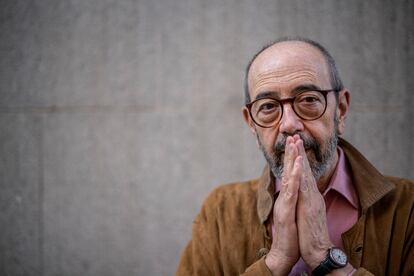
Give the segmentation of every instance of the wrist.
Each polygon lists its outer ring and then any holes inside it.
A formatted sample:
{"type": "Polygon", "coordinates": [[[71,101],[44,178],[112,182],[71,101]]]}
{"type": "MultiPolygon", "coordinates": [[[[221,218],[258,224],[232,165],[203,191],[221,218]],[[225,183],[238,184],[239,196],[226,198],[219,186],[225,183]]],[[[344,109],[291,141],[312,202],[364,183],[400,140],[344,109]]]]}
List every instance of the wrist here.
{"type": "Polygon", "coordinates": [[[281,256],[270,251],[266,256],[265,259],[265,263],[268,268],[271,272],[273,276],[286,275],[288,275],[292,268],[294,264],[292,264],[285,258],[281,256]]]}
{"type": "Polygon", "coordinates": [[[308,266],[312,269],[312,271],[321,264],[321,262],[325,259],[329,252],[329,248],[322,250],[313,252],[312,256],[309,257],[307,262],[308,266]]]}
{"type": "Polygon", "coordinates": [[[325,275],[347,275],[353,270],[352,265],[348,264],[348,259],[346,253],[341,250],[341,249],[337,247],[333,247],[328,250],[328,253],[323,261],[316,267],[312,269],[312,274],[320,276],[325,275]]]}
{"type": "Polygon", "coordinates": [[[333,270],[329,275],[332,276],[350,276],[354,274],[356,270],[349,262],[345,267],[333,270]]]}

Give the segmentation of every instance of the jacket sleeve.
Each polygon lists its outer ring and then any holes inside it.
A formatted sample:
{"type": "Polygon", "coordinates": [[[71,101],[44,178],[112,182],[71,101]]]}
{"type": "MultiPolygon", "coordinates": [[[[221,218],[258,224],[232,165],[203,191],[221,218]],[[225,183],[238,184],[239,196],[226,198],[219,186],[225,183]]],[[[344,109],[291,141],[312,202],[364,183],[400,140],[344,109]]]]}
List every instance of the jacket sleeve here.
{"type": "Polygon", "coordinates": [[[351,275],[354,276],[370,276],[373,275],[371,276],[375,275],[365,269],[363,268],[359,268],[351,275]]]}
{"type": "MultiPolygon", "coordinates": [[[[190,240],[182,254],[176,274],[177,276],[198,275],[223,275],[222,265],[220,259],[218,229],[215,221],[209,221],[213,215],[208,213],[211,212],[204,206],[193,223],[192,234],[192,240],[190,240]]],[[[243,276],[273,276],[267,267],[264,260],[264,256],[248,267],[242,275],[243,276]]]]}
{"type": "Polygon", "coordinates": [[[205,201],[201,210],[194,220],[192,227],[192,238],[186,247],[181,257],[176,274],[177,276],[196,275],[222,275],[222,266],[220,262],[220,254],[219,247],[220,249],[219,231],[217,223],[216,212],[214,207],[215,199],[214,193],[211,193],[205,201]]]}
{"type": "Polygon", "coordinates": [[[202,276],[207,275],[221,275],[228,274],[237,275],[237,270],[241,269],[244,276],[251,276],[255,275],[272,276],[265,263],[263,257],[258,260],[245,269],[236,266],[231,274],[223,261],[225,259],[223,256],[220,232],[219,213],[217,205],[220,205],[220,193],[215,189],[207,198],[203,204],[201,210],[194,220],[192,227],[192,238],[183,251],[176,273],[177,276],[198,275],[202,276]]]}
{"type": "Polygon", "coordinates": [[[414,275],[414,205],[412,205],[410,211],[407,229],[406,237],[404,242],[403,257],[404,255],[401,265],[402,268],[401,275],[414,275]]]}

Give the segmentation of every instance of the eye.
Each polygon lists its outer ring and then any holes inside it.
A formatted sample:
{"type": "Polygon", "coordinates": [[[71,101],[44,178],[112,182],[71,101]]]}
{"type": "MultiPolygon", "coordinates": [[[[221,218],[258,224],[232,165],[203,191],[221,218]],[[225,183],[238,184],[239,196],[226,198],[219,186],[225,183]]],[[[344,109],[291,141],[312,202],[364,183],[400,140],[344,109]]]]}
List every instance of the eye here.
{"type": "Polygon", "coordinates": [[[309,103],[321,102],[320,101],[320,99],[318,97],[310,95],[305,96],[300,98],[300,102],[309,103]]]}
{"type": "Polygon", "coordinates": [[[306,105],[311,105],[318,104],[324,102],[324,99],[322,94],[316,91],[310,91],[300,94],[296,99],[296,103],[306,105]]]}
{"type": "Polygon", "coordinates": [[[258,111],[270,112],[275,110],[277,106],[276,105],[274,102],[269,102],[261,104],[258,111]]]}

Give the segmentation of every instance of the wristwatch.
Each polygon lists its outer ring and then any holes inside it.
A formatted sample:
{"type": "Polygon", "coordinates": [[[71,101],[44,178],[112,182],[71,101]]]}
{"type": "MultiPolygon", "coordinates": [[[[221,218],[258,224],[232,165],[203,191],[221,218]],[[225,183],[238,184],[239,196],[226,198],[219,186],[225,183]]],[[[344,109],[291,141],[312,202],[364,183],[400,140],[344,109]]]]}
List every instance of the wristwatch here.
{"type": "Polygon", "coordinates": [[[312,274],[316,276],[323,276],[332,272],[332,270],[345,267],[347,265],[348,261],[347,255],[339,248],[335,247],[331,247],[333,248],[330,248],[327,255],[323,261],[313,270],[312,274]]]}

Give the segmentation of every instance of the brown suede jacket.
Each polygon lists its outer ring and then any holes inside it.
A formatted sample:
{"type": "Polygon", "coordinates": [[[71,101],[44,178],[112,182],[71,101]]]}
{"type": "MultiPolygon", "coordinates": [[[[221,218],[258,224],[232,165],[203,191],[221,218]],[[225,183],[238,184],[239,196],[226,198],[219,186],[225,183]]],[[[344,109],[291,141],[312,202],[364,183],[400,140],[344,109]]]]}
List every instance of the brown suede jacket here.
{"type": "MultiPolygon", "coordinates": [[[[271,275],[264,262],[264,257],[271,245],[271,226],[268,219],[272,212],[274,201],[274,179],[270,174],[270,170],[266,167],[263,174],[258,180],[230,184],[218,187],[208,196],[194,222],[192,232],[192,239],[186,247],[182,255],[176,275],[271,275]]],[[[360,213],[358,221],[352,228],[342,235],[343,245],[350,262],[357,270],[354,275],[414,275],[414,181],[392,177],[384,177],[352,146],[341,138],[339,144],[343,149],[352,173],[353,181],[359,197],[360,213]]]]}

